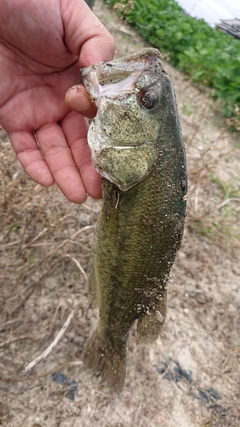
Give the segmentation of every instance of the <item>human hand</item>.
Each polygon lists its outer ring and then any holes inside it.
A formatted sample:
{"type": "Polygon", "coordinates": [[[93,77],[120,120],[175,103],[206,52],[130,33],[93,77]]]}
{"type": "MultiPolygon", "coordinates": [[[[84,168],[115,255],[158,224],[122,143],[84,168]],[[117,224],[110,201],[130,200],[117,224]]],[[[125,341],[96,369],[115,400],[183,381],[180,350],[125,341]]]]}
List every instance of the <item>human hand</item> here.
{"type": "MultiPolygon", "coordinates": [[[[93,169],[87,139],[88,124],[86,118],[71,110],[64,100],[67,89],[80,81],[80,68],[103,61],[111,60],[114,52],[114,42],[110,35],[83,0],[42,0],[38,2],[31,0],[2,0],[0,19],[0,73],[1,77],[0,94],[0,123],[8,134],[18,158],[28,175],[41,185],[50,186],[55,182],[70,201],[82,204],[88,194],[96,199],[101,197],[100,177],[97,172],[93,169]]],[[[79,87],[77,101],[77,110],[87,117],[94,117],[95,111],[83,88],[79,87]]],[[[70,91],[69,105],[74,106],[74,93],[70,91]]]]}

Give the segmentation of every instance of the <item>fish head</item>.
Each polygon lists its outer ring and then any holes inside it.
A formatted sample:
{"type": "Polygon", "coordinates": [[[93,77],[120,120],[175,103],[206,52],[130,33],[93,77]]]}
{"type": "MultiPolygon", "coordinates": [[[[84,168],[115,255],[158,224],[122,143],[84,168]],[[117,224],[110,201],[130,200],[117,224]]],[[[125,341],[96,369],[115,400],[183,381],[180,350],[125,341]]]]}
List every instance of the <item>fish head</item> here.
{"type": "Polygon", "coordinates": [[[160,58],[160,53],[157,49],[147,48],[137,53],[115,60],[82,69],[82,80],[92,100],[96,104],[98,111],[89,128],[88,141],[91,150],[93,165],[101,175],[118,186],[120,190],[126,191],[146,178],[152,170],[158,156],[159,148],[159,131],[164,113],[163,109],[175,108],[173,103],[166,103],[166,96],[169,92],[169,83],[171,88],[171,84],[168,76],[163,69],[160,58]]]}

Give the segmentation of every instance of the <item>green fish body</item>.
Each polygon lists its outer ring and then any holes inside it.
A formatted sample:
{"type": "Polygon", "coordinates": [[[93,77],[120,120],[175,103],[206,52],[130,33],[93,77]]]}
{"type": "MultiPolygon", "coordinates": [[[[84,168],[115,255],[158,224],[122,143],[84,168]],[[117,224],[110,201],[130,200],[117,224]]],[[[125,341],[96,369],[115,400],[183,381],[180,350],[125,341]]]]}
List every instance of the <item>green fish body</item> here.
{"type": "Polygon", "coordinates": [[[94,267],[90,279],[91,292],[99,307],[99,322],[96,330],[88,342],[84,354],[84,363],[95,372],[99,372],[110,388],[118,393],[124,385],[127,340],[130,328],[137,319],[138,340],[150,343],[157,339],[166,316],[167,280],[183,235],[186,203],[187,180],[184,148],[173,89],[169,77],[163,69],[160,60],[160,54],[156,49],[148,48],[135,54],[107,63],[87,68],[82,71],[83,81],[91,97],[98,107],[98,112],[89,130],[89,143],[92,153],[93,163],[102,176],[103,199],[101,211],[97,226],[94,267]]]}

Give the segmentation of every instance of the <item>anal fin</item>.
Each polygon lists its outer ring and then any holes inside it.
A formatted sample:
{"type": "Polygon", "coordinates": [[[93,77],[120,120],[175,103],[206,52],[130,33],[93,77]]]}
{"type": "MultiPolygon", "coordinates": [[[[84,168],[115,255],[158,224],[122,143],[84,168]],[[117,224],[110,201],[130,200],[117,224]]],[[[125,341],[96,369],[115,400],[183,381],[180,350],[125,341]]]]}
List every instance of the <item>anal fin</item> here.
{"type": "Polygon", "coordinates": [[[137,326],[138,338],[139,341],[145,343],[150,344],[156,341],[159,336],[161,330],[165,321],[166,315],[166,310],[163,311],[161,306],[161,311],[157,308],[150,310],[140,317],[138,320],[137,326]]]}

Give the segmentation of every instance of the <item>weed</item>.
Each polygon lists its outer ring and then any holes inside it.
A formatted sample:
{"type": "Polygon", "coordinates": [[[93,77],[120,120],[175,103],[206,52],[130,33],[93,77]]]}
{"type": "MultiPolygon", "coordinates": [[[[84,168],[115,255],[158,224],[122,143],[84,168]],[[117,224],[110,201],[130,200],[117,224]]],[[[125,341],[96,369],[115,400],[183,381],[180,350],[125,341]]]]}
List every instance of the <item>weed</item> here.
{"type": "Polygon", "coordinates": [[[238,178],[236,177],[232,178],[229,180],[224,182],[224,181],[220,179],[220,177],[215,174],[212,174],[212,180],[222,191],[224,195],[224,199],[235,199],[240,201],[240,186],[236,187],[235,185],[238,180],[238,178]]]}

